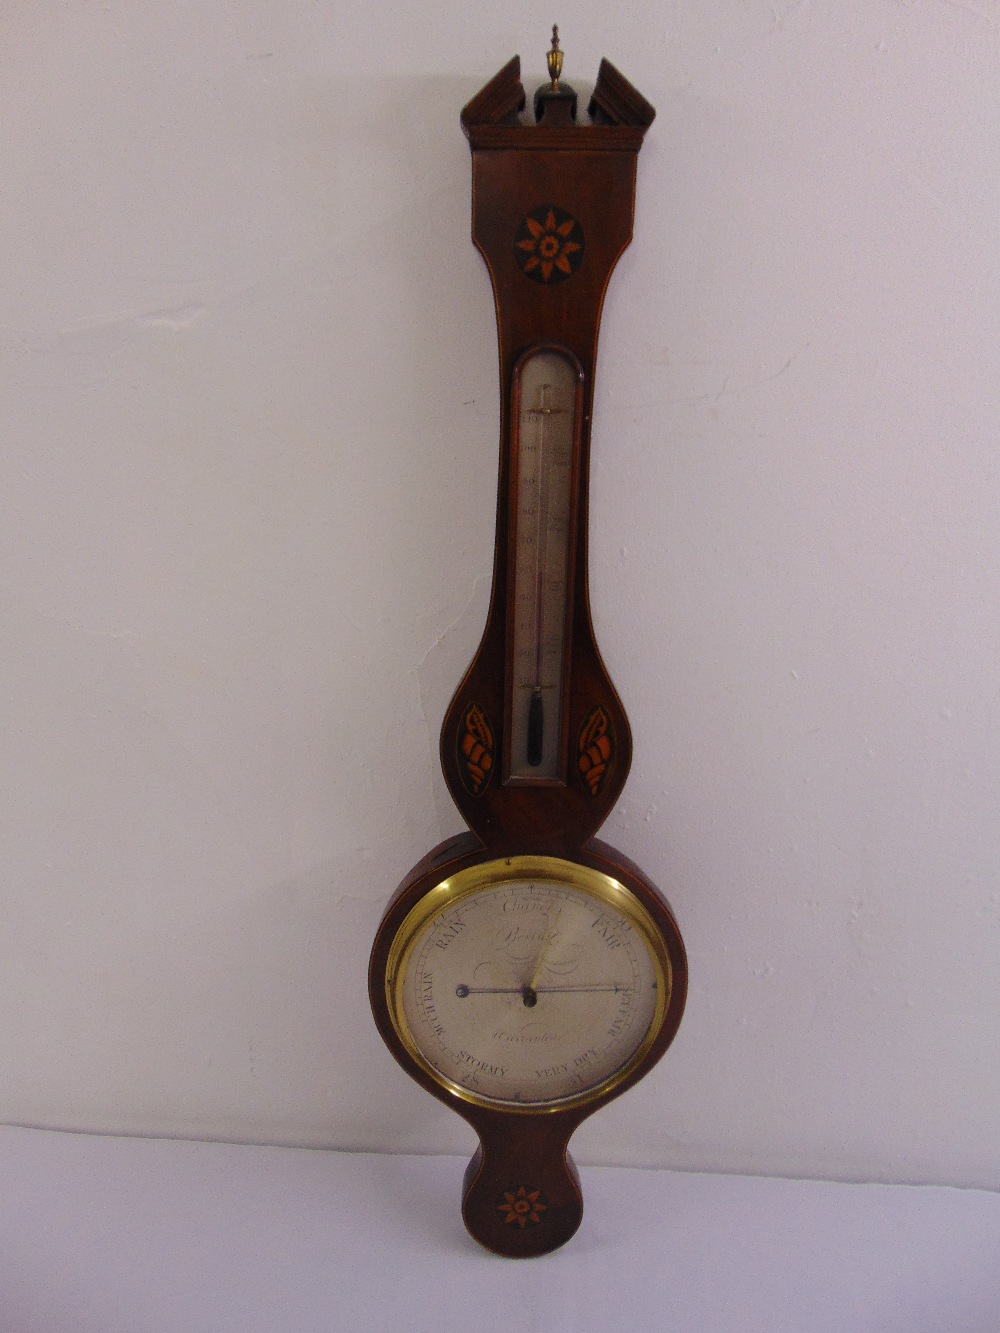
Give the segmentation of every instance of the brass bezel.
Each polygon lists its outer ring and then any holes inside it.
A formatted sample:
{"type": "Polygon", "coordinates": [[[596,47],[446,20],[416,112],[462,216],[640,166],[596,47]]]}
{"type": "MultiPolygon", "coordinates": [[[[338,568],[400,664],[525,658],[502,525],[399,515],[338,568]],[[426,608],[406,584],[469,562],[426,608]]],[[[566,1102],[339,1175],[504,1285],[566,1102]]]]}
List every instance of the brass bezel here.
{"type": "Polygon", "coordinates": [[[390,1020],[409,1057],[436,1084],[456,1099],[485,1107],[523,1114],[554,1112],[589,1104],[607,1097],[627,1079],[642,1062],[658,1036],[671,1002],[674,973],[665,941],[650,913],[628,886],[599,870],[560,858],[537,855],[522,855],[480,863],[456,872],[423,894],[401,923],[391,944],[385,970],[385,994],[390,1020]],[[564,885],[596,899],[625,918],[648,950],[657,982],[657,1000],[652,1021],[640,1044],[624,1064],[595,1086],[567,1097],[526,1103],[484,1096],[461,1086],[433,1066],[420,1049],[406,1021],[402,997],[408,966],[418,940],[429,922],[462,899],[512,880],[521,881],[534,879],[564,885]]]}

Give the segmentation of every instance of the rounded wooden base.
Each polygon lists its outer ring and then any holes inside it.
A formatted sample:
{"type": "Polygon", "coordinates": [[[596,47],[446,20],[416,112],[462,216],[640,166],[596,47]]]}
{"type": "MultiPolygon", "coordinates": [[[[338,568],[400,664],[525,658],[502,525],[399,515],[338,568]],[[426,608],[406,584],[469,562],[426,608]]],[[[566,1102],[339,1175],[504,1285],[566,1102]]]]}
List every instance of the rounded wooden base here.
{"type": "Polygon", "coordinates": [[[555,1250],[571,1238],[582,1222],[583,1200],[577,1170],[566,1148],[568,1132],[546,1133],[536,1117],[516,1117],[499,1133],[495,1127],[470,1161],[464,1176],[462,1214],[467,1229],[476,1241],[496,1254],[512,1258],[535,1257],[555,1250]]]}

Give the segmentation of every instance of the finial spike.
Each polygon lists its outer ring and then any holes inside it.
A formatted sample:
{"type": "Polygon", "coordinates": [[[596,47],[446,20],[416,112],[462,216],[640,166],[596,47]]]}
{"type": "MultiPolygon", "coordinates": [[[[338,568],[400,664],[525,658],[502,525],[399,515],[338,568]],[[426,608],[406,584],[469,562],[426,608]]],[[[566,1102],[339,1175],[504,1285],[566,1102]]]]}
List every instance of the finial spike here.
{"type": "Polygon", "coordinates": [[[550,78],[552,91],[559,91],[559,81],[563,65],[563,53],[559,46],[558,25],[554,24],[552,28],[551,49],[547,54],[547,65],[550,78]]]}

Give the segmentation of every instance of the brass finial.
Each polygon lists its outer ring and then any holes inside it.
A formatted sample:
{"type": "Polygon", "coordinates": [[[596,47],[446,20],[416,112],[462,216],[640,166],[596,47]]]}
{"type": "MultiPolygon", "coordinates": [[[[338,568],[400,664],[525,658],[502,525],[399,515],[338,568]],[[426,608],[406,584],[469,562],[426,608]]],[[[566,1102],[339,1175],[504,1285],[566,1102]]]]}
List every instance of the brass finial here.
{"type": "Polygon", "coordinates": [[[559,88],[559,81],[563,65],[563,53],[559,46],[558,26],[554,24],[552,29],[551,48],[546,57],[548,70],[551,81],[551,89],[556,92],[559,88]]]}

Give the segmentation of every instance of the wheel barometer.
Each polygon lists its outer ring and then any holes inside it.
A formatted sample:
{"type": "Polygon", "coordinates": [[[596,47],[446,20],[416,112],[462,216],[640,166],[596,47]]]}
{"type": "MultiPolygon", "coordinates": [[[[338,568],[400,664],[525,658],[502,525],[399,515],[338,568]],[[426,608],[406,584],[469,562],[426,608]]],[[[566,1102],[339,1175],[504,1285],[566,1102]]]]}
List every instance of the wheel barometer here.
{"type": "Polygon", "coordinates": [[[682,939],[666,901],[635,865],[594,836],[622,791],[632,755],[628,720],[594,643],[587,586],[587,490],[590,428],[599,319],[610,272],[631,238],[637,156],[655,111],[613,66],[602,60],[586,126],[576,124],[576,94],[561,79],[562,55],[554,28],[547,83],[535,94],[533,125],[519,119],[526,101],[516,56],[464,108],[461,119],[472,150],[473,238],[491,273],[497,315],[501,390],[499,493],[492,594],[483,640],[448,709],[441,732],[441,762],[446,783],[470,830],[433,850],[407,875],[383,917],[370,958],[370,996],[377,1025],[392,1053],[414,1079],[469,1121],[481,1141],[464,1177],[463,1217],[472,1236],[494,1252],[512,1256],[542,1255],[567,1241],[580,1224],[583,1198],[567,1144],[579,1122],[641,1078],[664,1052],[680,1024],[688,980],[682,939]]]}

